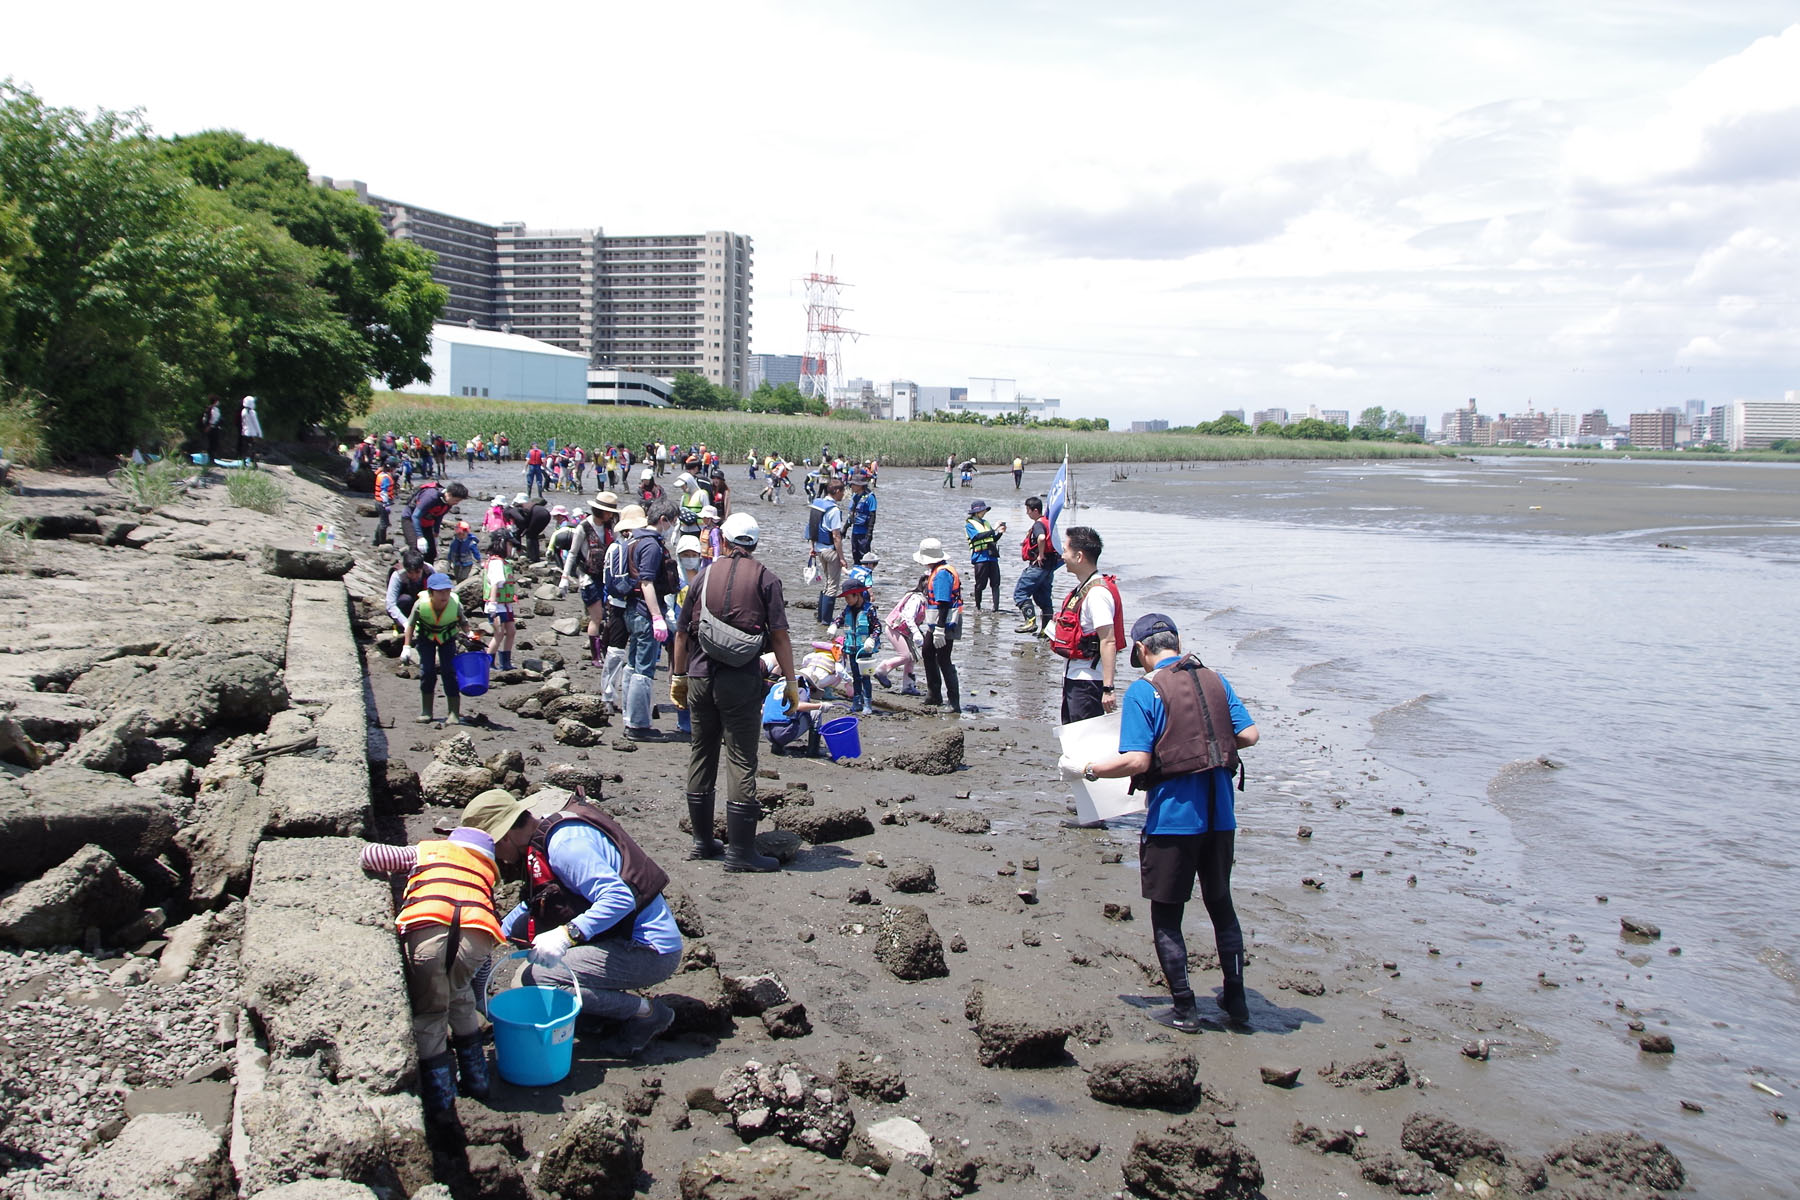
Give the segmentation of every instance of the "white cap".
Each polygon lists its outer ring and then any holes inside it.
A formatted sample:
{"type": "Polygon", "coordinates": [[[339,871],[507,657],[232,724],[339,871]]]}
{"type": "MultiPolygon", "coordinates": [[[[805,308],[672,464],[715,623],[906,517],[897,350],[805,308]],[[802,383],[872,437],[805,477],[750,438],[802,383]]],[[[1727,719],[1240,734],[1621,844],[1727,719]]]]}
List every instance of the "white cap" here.
{"type": "Polygon", "coordinates": [[[676,550],[677,555],[692,554],[700,555],[704,554],[704,549],[698,537],[691,535],[684,535],[677,541],[676,550]]]}
{"type": "Polygon", "coordinates": [[[739,546],[753,547],[759,542],[760,528],[755,518],[748,513],[740,512],[733,514],[724,521],[722,533],[725,540],[739,546]]]}
{"type": "Polygon", "coordinates": [[[675,480],[678,487],[687,488],[695,483],[694,475],[684,472],[675,480]]]}
{"type": "Polygon", "coordinates": [[[639,477],[640,481],[649,480],[654,479],[654,473],[652,467],[644,466],[640,472],[639,477]]]}

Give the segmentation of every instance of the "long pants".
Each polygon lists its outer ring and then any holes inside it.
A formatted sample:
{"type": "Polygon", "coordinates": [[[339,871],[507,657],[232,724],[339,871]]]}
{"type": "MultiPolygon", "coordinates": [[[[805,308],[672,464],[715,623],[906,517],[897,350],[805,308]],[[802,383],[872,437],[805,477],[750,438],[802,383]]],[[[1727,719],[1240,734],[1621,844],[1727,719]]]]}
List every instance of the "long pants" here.
{"type": "Polygon", "coordinates": [[[820,589],[818,608],[819,623],[830,625],[832,619],[836,598],[840,595],[843,571],[843,558],[841,552],[834,548],[820,549],[814,546],[820,575],[819,581],[820,589]]]}
{"type": "MultiPolygon", "coordinates": [[[[1189,836],[1199,838],[1197,877],[1203,900],[1214,929],[1217,954],[1227,982],[1241,982],[1243,967],[1243,936],[1230,894],[1230,879],[1234,856],[1235,830],[1227,830],[1189,836]]],[[[1176,1003],[1192,1003],[1193,994],[1188,975],[1188,954],[1181,928],[1185,903],[1151,901],[1152,930],[1157,954],[1176,1003]]]]}
{"type": "Polygon", "coordinates": [[[631,940],[628,935],[602,937],[586,944],[571,947],[557,966],[547,968],[529,964],[520,975],[526,985],[553,987],[574,993],[572,976],[579,979],[583,1013],[603,1019],[628,1020],[639,1012],[639,998],[628,993],[656,985],[671,977],[680,963],[680,953],[662,953],[631,940]]]}
{"type": "Polygon", "coordinates": [[[1016,470],[1012,472],[1015,483],[1015,489],[1016,491],[1020,489],[1022,476],[1022,471],[1016,470]]]}
{"type": "Polygon", "coordinates": [[[852,565],[860,565],[865,557],[872,549],[872,531],[858,532],[853,531],[851,537],[852,565]]]}
{"type": "Polygon", "coordinates": [[[1014,590],[1013,602],[1029,619],[1033,614],[1033,605],[1037,614],[1047,620],[1055,616],[1055,606],[1052,597],[1053,569],[1028,565],[1021,573],[1014,590]]]}
{"type": "Polygon", "coordinates": [[[463,1038],[480,1032],[479,1017],[470,983],[477,970],[486,962],[499,943],[487,931],[467,926],[460,928],[455,958],[446,962],[450,931],[447,925],[412,926],[404,935],[405,972],[413,1016],[412,1025],[419,1059],[433,1059],[447,1052],[449,1035],[463,1038]]]}
{"type": "Polygon", "coordinates": [[[851,677],[853,708],[872,711],[872,673],[864,671],[862,663],[856,655],[846,652],[844,662],[848,665],[851,677]]]}
{"type": "Polygon", "coordinates": [[[626,611],[626,627],[628,632],[627,661],[628,674],[625,679],[625,713],[627,729],[643,730],[651,727],[652,691],[657,663],[661,655],[661,645],[655,640],[651,615],[641,602],[635,602],[626,611]]]}
{"type": "Polygon", "coordinates": [[[960,709],[960,692],[958,675],[951,658],[956,639],[950,638],[942,648],[935,645],[928,633],[923,640],[923,655],[927,684],[927,702],[933,704],[943,704],[947,692],[948,704],[954,709],[960,709]]]}
{"type": "Polygon", "coordinates": [[[526,476],[527,492],[529,496],[534,490],[538,496],[543,496],[546,480],[546,473],[544,467],[532,465],[527,468],[526,476]]]}
{"type": "Polygon", "coordinates": [[[434,687],[441,676],[446,700],[452,703],[461,698],[456,680],[453,665],[456,649],[454,638],[442,643],[421,637],[414,642],[419,651],[421,666],[421,691],[422,705],[431,704],[434,687]]]}
{"type": "Polygon", "coordinates": [[[377,523],[372,540],[372,545],[379,546],[387,544],[390,537],[390,524],[392,505],[388,502],[377,502],[378,512],[377,523]]]}
{"type": "Polygon", "coordinates": [[[759,664],[754,661],[745,667],[731,668],[710,663],[710,675],[690,677],[688,701],[692,732],[687,788],[689,794],[714,792],[716,786],[721,746],[727,757],[727,798],[732,803],[756,804],[757,800],[757,769],[763,693],[759,664]]]}
{"type": "Polygon", "coordinates": [[[980,609],[983,589],[991,589],[993,611],[998,612],[1000,607],[1001,585],[998,560],[994,559],[984,562],[973,563],[973,608],[980,609]]]}

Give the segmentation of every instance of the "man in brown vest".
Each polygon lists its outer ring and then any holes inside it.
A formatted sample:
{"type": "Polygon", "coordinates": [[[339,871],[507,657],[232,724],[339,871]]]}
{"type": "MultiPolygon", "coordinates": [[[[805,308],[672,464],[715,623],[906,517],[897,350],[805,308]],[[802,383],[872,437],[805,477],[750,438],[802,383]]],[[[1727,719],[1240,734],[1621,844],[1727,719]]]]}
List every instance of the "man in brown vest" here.
{"type": "Polygon", "coordinates": [[[1173,1009],[1156,1019],[1184,1033],[1199,1033],[1201,1024],[1187,969],[1188,955],[1180,924],[1197,876],[1213,928],[1224,981],[1218,1003],[1231,1024],[1248,1025],[1249,1015],[1243,980],[1243,938],[1229,891],[1235,839],[1234,778],[1241,788],[1243,773],[1237,750],[1256,744],[1260,733],[1227,679],[1203,666],[1196,654],[1183,655],[1177,627],[1168,616],[1152,613],[1139,618],[1131,627],[1131,664],[1147,672],[1130,686],[1122,702],[1119,754],[1083,764],[1064,757],[1059,764],[1066,778],[1132,778],[1132,790],[1148,792],[1146,818],[1139,845],[1142,894],[1150,903],[1154,944],[1172,995],[1173,1009]]]}

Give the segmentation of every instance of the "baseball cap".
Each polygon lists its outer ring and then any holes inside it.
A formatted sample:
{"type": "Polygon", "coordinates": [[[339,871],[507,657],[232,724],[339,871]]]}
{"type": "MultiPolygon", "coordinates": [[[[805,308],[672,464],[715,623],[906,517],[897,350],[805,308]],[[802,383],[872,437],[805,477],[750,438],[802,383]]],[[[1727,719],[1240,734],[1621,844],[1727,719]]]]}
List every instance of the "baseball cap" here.
{"type": "Polygon", "coordinates": [[[758,543],[760,535],[759,523],[749,513],[734,513],[724,521],[722,528],[722,535],[727,541],[740,546],[753,547],[758,543]]]}
{"type": "Polygon", "coordinates": [[[1144,667],[1137,650],[1137,645],[1156,634],[1165,632],[1179,635],[1179,631],[1170,617],[1159,613],[1150,613],[1139,617],[1132,625],[1130,636],[1133,646],[1130,660],[1133,667],[1144,667]]]}
{"type": "Polygon", "coordinates": [[[454,588],[454,582],[449,575],[441,572],[435,572],[428,577],[426,585],[429,590],[447,590],[454,588]]]}
{"type": "Polygon", "coordinates": [[[527,811],[527,804],[504,789],[490,789],[479,794],[463,809],[459,824],[481,830],[497,841],[504,837],[527,811]]]}

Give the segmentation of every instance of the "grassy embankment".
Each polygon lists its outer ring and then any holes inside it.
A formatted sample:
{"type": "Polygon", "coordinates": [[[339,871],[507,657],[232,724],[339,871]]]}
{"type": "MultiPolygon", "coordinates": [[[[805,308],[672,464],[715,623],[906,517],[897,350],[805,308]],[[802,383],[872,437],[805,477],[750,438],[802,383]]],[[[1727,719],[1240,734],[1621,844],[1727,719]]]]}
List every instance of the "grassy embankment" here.
{"type": "Polygon", "coordinates": [[[851,459],[877,458],[884,466],[941,467],[950,455],[990,465],[1008,463],[1017,455],[1036,465],[1061,460],[1066,445],[1070,461],[1110,463],[1282,459],[1436,458],[1444,451],[1424,445],[1164,434],[1084,433],[1058,429],[986,427],[930,422],[865,422],[757,414],[690,412],[623,407],[512,403],[379,392],[362,426],[369,432],[436,432],[455,439],[506,432],[517,451],[552,438],[589,447],[612,442],[634,447],[657,440],[706,444],[728,462],[739,462],[752,447],[760,454],[777,452],[793,461],[816,457],[823,443],[851,459]]]}

